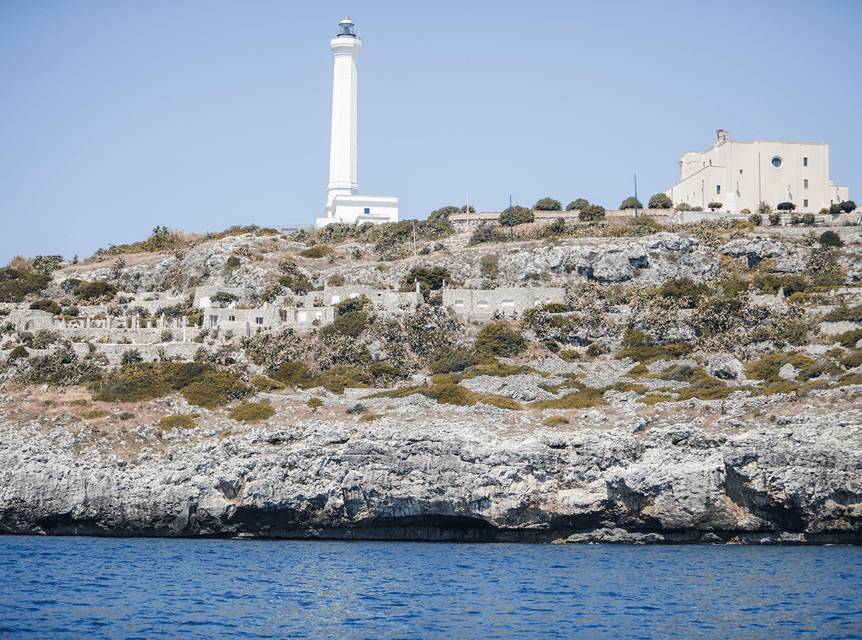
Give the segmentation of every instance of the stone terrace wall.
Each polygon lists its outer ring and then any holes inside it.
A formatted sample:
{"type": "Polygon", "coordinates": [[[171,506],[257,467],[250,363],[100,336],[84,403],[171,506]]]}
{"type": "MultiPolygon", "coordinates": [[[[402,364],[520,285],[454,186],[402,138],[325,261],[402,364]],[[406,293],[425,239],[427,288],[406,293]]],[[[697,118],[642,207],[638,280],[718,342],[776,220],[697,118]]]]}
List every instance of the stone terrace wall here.
{"type": "Polygon", "coordinates": [[[511,317],[541,304],[556,303],[565,303],[565,289],[560,287],[536,287],[532,288],[516,287],[509,287],[490,290],[456,289],[446,289],[442,291],[444,305],[452,307],[460,319],[472,322],[486,322],[491,320],[496,312],[506,317],[511,317]]]}

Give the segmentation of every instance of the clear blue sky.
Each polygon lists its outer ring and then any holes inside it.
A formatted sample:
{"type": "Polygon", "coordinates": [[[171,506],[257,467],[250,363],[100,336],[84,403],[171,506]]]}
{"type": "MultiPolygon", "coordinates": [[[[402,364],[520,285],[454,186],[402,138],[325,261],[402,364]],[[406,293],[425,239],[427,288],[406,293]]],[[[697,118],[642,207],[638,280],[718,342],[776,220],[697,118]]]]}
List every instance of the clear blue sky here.
{"type": "Polygon", "coordinates": [[[525,207],[548,195],[566,204],[579,196],[612,209],[631,193],[635,172],[641,201],[677,183],[679,156],[711,147],[717,128],[729,130],[732,140],[771,139],[830,143],[831,177],[862,201],[862,88],[859,46],[862,1],[599,2],[295,2],[287,0],[149,0],[145,2],[94,0],[0,0],[0,265],[16,254],[90,255],[98,248],[145,239],[156,225],[191,231],[216,231],[232,225],[312,223],[326,202],[333,58],[328,46],[340,20],[349,14],[364,41],[359,60],[359,193],[400,198],[402,219],[423,219],[441,205],[470,203],[482,211],[502,211],[510,197],[525,207]]]}

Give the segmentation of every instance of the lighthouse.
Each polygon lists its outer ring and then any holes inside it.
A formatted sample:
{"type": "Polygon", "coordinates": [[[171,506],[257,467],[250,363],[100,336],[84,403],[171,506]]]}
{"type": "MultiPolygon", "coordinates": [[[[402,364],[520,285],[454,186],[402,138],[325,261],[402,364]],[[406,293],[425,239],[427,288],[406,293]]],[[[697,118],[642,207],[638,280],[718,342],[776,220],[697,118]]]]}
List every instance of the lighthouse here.
{"type": "Polygon", "coordinates": [[[357,59],[362,47],[362,40],[356,35],[354,23],[347,17],[339,25],[337,36],[329,42],[334,58],[329,180],[327,190],[327,201],[324,211],[324,217],[317,219],[315,227],[320,228],[331,223],[398,222],[398,199],[394,197],[368,196],[359,195],[357,172],[358,145],[357,88],[357,59]]]}

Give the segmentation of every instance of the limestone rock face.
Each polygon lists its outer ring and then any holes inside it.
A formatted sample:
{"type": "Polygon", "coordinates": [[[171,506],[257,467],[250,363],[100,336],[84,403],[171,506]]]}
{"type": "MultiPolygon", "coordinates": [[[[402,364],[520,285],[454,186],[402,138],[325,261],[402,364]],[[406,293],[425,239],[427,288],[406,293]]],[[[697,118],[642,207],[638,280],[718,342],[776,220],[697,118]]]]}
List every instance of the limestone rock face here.
{"type": "Polygon", "coordinates": [[[707,432],[693,423],[645,430],[580,428],[564,431],[540,428],[527,435],[508,436],[470,422],[439,419],[405,422],[385,418],[372,422],[298,424],[197,441],[168,453],[141,454],[129,462],[113,454],[77,453],[75,438],[60,428],[0,423],[0,531],[11,533],[182,536],[210,535],[412,539],[564,540],[625,542],[766,540],[862,542],[862,427],[844,422],[806,422],[758,427],[737,435],[707,432]]]}

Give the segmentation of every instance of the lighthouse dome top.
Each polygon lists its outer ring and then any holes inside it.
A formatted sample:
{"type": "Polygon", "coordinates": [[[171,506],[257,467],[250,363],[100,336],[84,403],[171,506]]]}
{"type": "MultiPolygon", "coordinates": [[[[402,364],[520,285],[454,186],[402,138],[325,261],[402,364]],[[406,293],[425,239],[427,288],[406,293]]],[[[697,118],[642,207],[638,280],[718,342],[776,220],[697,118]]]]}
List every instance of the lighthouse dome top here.
{"type": "Polygon", "coordinates": [[[356,37],[354,29],[354,23],[348,18],[350,17],[345,17],[339,24],[339,29],[336,37],[356,37]]]}

